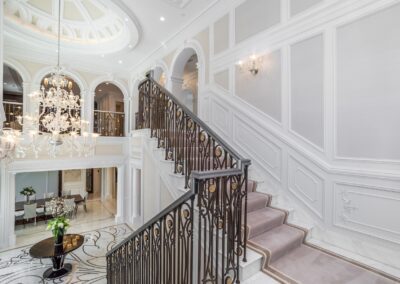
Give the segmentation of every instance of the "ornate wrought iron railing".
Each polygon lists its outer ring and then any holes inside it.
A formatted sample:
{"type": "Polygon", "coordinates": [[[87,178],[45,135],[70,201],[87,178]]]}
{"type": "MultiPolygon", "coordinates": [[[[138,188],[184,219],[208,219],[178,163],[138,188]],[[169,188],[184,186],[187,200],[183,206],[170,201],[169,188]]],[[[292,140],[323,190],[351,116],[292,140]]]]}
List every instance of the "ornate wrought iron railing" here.
{"type": "Polygon", "coordinates": [[[17,130],[22,130],[22,126],[17,122],[17,116],[22,116],[23,114],[23,103],[15,102],[4,101],[3,104],[5,115],[7,120],[3,123],[5,128],[11,128],[17,130]]]}
{"type": "Polygon", "coordinates": [[[124,120],[125,116],[123,112],[112,112],[108,111],[94,110],[94,132],[98,133],[102,136],[124,136],[124,120]]]}
{"type": "Polygon", "coordinates": [[[109,283],[178,283],[240,283],[239,266],[240,257],[246,262],[246,243],[245,239],[247,224],[247,173],[250,161],[242,157],[202,121],[183,105],[171,94],[149,77],[139,87],[139,111],[136,115],[136,129],[150,128],[151,136],[157,138],[159,148],[165,148],[165,159],[174,161],[174,173],[185,176],[185,186],[189,191],[139,229],[107,254],[107,278],[109,283]]]}

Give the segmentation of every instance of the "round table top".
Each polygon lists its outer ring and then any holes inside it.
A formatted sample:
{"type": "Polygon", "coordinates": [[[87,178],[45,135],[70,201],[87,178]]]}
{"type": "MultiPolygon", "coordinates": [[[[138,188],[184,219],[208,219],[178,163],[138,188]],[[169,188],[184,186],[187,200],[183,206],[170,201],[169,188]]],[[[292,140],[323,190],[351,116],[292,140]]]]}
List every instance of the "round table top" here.
{"type": "Polygon", "coordinates": [[[69,253],[73,251],[82,246],[84,240],[84,236],[77,234],[65,234],[63,240],[63,244],[55,247],[55,242],[53,237],[43,240],[37,243],[31,247],[29,252],[32,257],[37,258],[49,258],[64,255],[69,253]]]}

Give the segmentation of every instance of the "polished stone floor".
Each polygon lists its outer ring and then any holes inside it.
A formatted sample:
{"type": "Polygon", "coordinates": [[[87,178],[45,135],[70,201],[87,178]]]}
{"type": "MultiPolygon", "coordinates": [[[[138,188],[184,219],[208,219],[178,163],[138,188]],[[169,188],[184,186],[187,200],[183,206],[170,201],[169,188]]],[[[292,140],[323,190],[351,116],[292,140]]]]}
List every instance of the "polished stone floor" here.
{"type": "MultiPolygon", "coordinates": [[[[82,206],[78,208],[76,216],[71,219],[71,228],[68,232],[82,232],[98,228],[115,224],[114,219],[116,208],[115,200],[107,200],[103,201],[97,200],[87,201],[87,212],[85,212],[82,206]]],[[[44,221],[39,221],[41,222],[26,224],[25,226],[21,225],[16,226],[15,230],[16,238],[16,248],[24,245],[31,244],[49,235],[49,232],[45,230],[47,226],[44,221]]]]}
{"type": "MultiPolygon", "coordinates": [[[[123,224],[106,226],[108,222],[99,220],[90,224],[86,222],[86,228],[98,226],[104,226],[84,232],[79,230],[85,228],[81,226],[73,226],[68,233],[79,232],[85,237],[84,245],[67,256],[65,262],[72,264],[73,269],[71,273],[59,279],[48,281],[43,279],[42,275],[44,271],[52,266],[50,259],[33,259],[29,254],[29,250],[32,244],[7,250],[0,253],[0,283],[83,283],[106,283],[106,262],[105,255],[110,249],[121,241],[133,231],[127,224],[123,224]]],[[[50,231],[41,237],[44,238],[51,236],[50,231]]]]}

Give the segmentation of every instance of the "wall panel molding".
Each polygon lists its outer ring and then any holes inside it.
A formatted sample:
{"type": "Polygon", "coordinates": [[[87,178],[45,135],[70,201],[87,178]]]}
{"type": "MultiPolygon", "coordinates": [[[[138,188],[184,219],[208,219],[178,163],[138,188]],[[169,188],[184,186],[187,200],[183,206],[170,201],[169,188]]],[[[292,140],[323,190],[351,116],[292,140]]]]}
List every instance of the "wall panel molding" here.
{"type": "Polygon", "coordinates": [[[288,179],[289,177],[288,187],[289,191],[297,197],[307,207],[317,216],[321,219],[324,219],[325,201],[325,196],[324,179],[315,173],[309,168],[304,165],[296,159],[293,156],[289,155],[288,164],[288,179]]]}
{"type": "Polygon", "coordinates": [[[341,182],[334,182],[334,225],[338,227],[379,238],[400,244],[400,223],[395,221],[400,212],[400,189],[396,189],[385,187],[381,187],[355,183],[341,182]]]}

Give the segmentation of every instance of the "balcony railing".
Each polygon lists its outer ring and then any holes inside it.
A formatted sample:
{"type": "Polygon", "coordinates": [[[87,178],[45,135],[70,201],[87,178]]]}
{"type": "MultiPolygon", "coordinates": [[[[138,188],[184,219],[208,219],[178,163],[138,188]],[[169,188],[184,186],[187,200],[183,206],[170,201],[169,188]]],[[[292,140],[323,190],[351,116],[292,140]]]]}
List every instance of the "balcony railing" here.
{"type": "Polygon", "coordinates": [[[111,112],[107,111],[95,110],[94,113],[94,132],[98,133],[102,136],[124,136],[125,116],[124,112],[111,112]]]}
{"type": "Polygon", "coordinates": [[[9,128],[11,128],[17,130],[22,130],[22,126],[17,122],[17,116],[22,116],[23,114],[23,105],[22,103],[14,102],[10,102],[4,101],[6,102],[3,102],[4,111],[5,111],[6,120],[4,123],[4,127],[9,128]]]}

